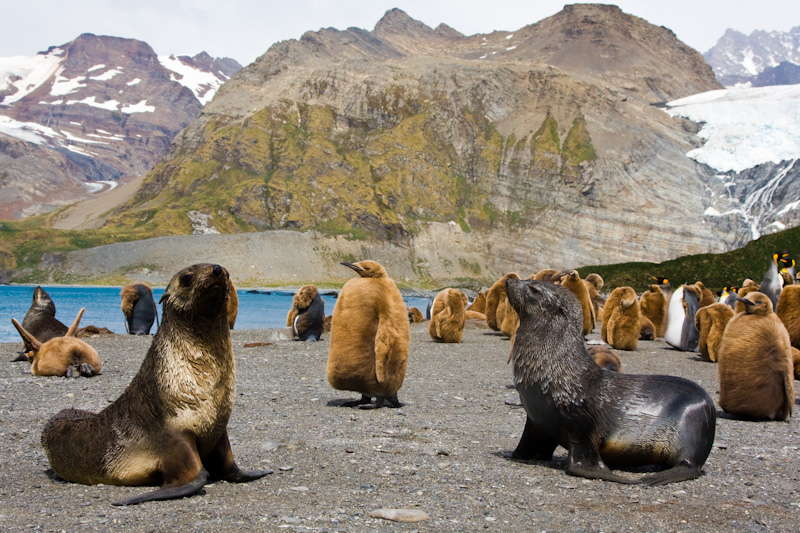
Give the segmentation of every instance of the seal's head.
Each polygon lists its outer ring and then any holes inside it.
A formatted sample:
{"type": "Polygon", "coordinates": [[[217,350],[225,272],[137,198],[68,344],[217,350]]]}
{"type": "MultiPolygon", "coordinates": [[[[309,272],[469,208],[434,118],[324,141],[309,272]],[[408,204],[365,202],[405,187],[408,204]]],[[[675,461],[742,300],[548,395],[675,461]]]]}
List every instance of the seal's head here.
{"type": "Polygon", "coordinates": [[[51,298],[41,286],[37,286],[34,291],[33,298],[32,307],[39,309],[48,311],[50,315],[55,316],[56,310],[55,305],[51,298]]]}
{"type": "Polygon", "coordinates": [[[556,322],[565,327],[577,327],[579,334],[582,322],[582,312],[579,302],[572,292],[562,286],[551,283],[534,280],[521,280],[510,278],[506,281],[507,296],[512,306],[519,315],[522,322],[527,317],[533,317],[539,320],[550,323],[556,322]]]}
{"type": "Polygon", "coordinates": [[[373,261],[368,260],[355,263],[340,263],[343,265],[354,270],[361,278],[377,278],[386,277],[386,271],[380,263],[373,261]]]}
{"type": "Polygon", "coordinates": [[[185,268],[173,276],[160,300],[163,305],[165,315],[169,313],[184,315],[190,319],[210,320],[221,315],[227,320],[227,304],[229,293],[230,281],[228,271],[219,265],[211,264],[198,264],[185,268]]]}

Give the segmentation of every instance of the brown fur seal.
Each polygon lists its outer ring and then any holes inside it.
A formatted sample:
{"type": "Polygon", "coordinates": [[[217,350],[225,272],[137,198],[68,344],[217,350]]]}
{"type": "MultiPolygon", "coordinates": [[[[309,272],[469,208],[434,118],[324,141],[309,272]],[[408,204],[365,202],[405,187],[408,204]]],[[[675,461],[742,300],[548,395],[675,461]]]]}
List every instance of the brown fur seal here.
{"type": "Polygon", "coordinates": [[[158,316],[157,307],[153,297],[153,292],[151,287],[145,283],[133,283],[123,287],[120,293],[121,301],[121,309],[125,317],[125,322],[127,333],[134,335],[149,335],[152,327],[158,316]]]}
{"type": "Polygon", "coordinates": [[[657,485],[697,478],[714,442],[716,415],[714,403],[703,388],[688,380],[672,376],[634,375],[603,371],[588,355],[581,332],[581,310],[577,302],[567,290],[556,285],[534,281],[508,280],[508,297],[521,319],[510,358],[514,368],[514,381],[527,415],[526,424],[519,444],[511,456],[525,460],[550,460],[558,444],[568,451],[567,474],[619,482],[657,485]],[[609,467],[638,467],[657,464],[664,470],[633,479],[617,475],[609,467]]]}
{"type": "Polygon", "coordinates": [[[315,285],[308,284],[301,287],[293,297],[293,304],[287,316],[287,326],[291,328],[294,339],[302,341],[319,341],[324,329],[324,302],[315,285]]]}
{"type": "Polygon", "coordinates": [[[85,342],[74,337],[84,311],[83,307],[78,313],[73,323],[68,329],[64,336],[53,338],[43,343],[23,328],[13,317],[12,322],[26,344],[31,344],[32,350],[26,354],[32,365],[32,373],[37,376],[54,376],[77,377],[81,375],[90,377],[100,373],[102,364],[97,351],[85,342]]]}
{"type": "Polygon", "coordinates": [[[786,285],[782,291],[777,306],[776,313],[786,328],[789,334],[792,346],[800,349],[800,284],[786,285]]]}
{"type": "MultiPolygon", "coordinates": [[[[493,284],[486,294],[486,311],[485,313],[488,326],[495,331],[499,331],[502,324],[502,320],[498,321],[497,313],[500,306],[505,304],[505,281],[510,278],[520,279],[517,273],[508,273],[493,284]]],[[[504,308],[500,313],[504,312],[504,308]]]]}
{"type": "MultiPolygon", "coordinates": [[[[28,333],[43,343],[57,337],[62,337],[66,334],[68,327],[55,318],[56,310],[55,304],[46,291],[39,286],[37,286],[33,293],[32,303],[25,316],[21,325],[28,333]]],[[[29,343],[23,339],[24,346],[22,351],[15,361],[22,361],[27,359],[25,354],[32,351],[33,347],[29,343]]]]}
{"type": "Polygon", "coordinates": [[[357,272],[359,277],[348,281],[341,290],[334,308],[329,350],[326,372],[329,383],[335,389],[360,392],[363,398],[345,405],[380,407],[386,402],[393,407],[401,407],[397,394],[405,378],[410,337],[410,329],[405,302],[395,284],[380,264],[374,261],[362,261],[354,264],[341,263],[357,272]],[[370,404],[372,395],[376,397],[376,404],[370,404]]]}
{"type": "Polygon", "coordinates": [[[468,300],[467,296],[460,290],[449,288],[440,292],[434,299],[429,326],[429,334],[432,339],[438,342],[449,343],[461,343],[466,319],[466,307],[468,300]]]}
{"type": "Polygon", "coordinates": [[[603,340],[615,349],[632,351],[637,349],[641,326],[640,313],[637,295],[631,287],[626,286],[614,289],[607,299],[604,311],[604,317],[601,328],[601,335],[603,340]]]}
{"type": "Polygon", "coordinates": [[[725,328],[730,320],[734,315],[732,308],[725,304],[721,303],[716,303],[700,308],[695,315],[695,325],[699,333],[698,351],[700,355],[712,362],[717,362],[719,347],[725,328]]]}
{"type": "Polygon", "coordinates": [[[582,330],[584,336],[589,335],[594,328],[595,322],[595,314],[593,305],[586,285],[580,277],[579,273],[575,270],[571,270],[561,277],[560,284],[570,290],[576,297],[581,305],[583,316],[583,323],[582,330]]]}
{"type": "Polygon", "coordinates": [[[771,300],[768,295],[757,291],[749,293],[745,299],[745,311],[732,317],[725,329],[719,351],[718,369],[719,387],[719,404],[725,412],[735,416],[752,419],[786,420],[791,415],[795,399],[793,380],[793,364],[791,346],[788,333],[779,318],[773,313],[771,300]]]}
{"type": "Polygon", "coordinates": [[[122,395],[99,414],[75,409],[62,410],[47,422],[42,435],[42,443],[51,466],[58,476],[68,481],[87,484],[138,485],[163,484],[159,489],[126,499],[117,505],[129,505],[146,501],[179,498],[194,494],[202,489],[208,478],[239,482],[257,479],[272,472],[268,470],[240,471],[233,458],[226,427],[232,411],[235,397],[234,360],[227,314],[229,279],[227,271],[219,265],[199,264],[181,270],[170,281],[162,298],[163,319],[139,371],[122,395]]]}
{"type": "Polygon", "coordinates": [[[588,348],[588,353],[599,367],[603,369],[616,372],[620,372],[622,368],[621,360],[616,352],[604,346],[595,345],[588,348]]]}
{"type": "Polygon", "coordinates": [[[472,311],[483,314],[485,315],[486,307],[486,295],[484,291],[479,291],[475,298],[470,304],[467,308],[467,311],[472,311]]]}
{"type": "Polygon", "coordinates": [[[659,285],[652,284],[648,286],[648,290],[643,293],[640,298],[640,308],[642,315],[647,317],[653,324],[655,328],[655,337],[663,337],[667,322],[666,317],[667,306],[664,294],[659,285]]]}

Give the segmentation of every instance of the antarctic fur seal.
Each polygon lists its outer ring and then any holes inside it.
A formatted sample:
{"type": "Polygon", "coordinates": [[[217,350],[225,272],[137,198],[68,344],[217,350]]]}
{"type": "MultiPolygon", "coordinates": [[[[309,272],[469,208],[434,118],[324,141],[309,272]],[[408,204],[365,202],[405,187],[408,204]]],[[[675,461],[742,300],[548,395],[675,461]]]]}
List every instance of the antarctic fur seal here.
{"type": "Polygon", "coordinates": [[[162,484],[159,489],[123,500],[115,505],[128,505],[153,500],[173,499],[192,495],[200,491],[208,479],[221,479],[231,482],[243,482],[257,479],[272,472],[268,470],[240,471],[233,458],[226,427],[233,408],[235,395],[234,362],[227,312],[229,273],[219,265],[199,264],[181,270],[170,281],[162,298],[163,319],[139,371],[119,399],[98,413],[75,409],[66,409],[53,416],[45,426],[41,440],[52,469],[60,477],[68,481],[87,484],[137,485],[162,484]]]}
{"type": "Polygon", "coordinates": [[[293,297],[293,305],[287,316],[287,326],[291,327],[293,336],[296,340],[305,341],[319,341],[324,329],[324,302],[316,286],[312,284],[308,284],[301,287],[293,297]]]}
{"type": "Polygon", "coordinates": [[[714,403],[704,389],[691,381],[673,376],[635,375],[604,371],[588,355],[581,332],[581,310],[579,304],[565,288],[532,280],[508,280],[508,298],[521,320],[510,357],[514,370],[514,381],[527,415],[524,431],[512,457],[525,460],[550,460],[556,447],[561,444],[568,452],[567,474],[619,482],[657,485],[697,478],[714,442],[716,415],[714,403]],[[661,466],[663,470],[633,479],[613,473],[608,467],[638,467],[647,465],[661,466]]]}
{"type": "Polygon", "coordinates": [[[127,332],[132,335],[149,335],[152,327],[158,316],[157,307],[153,297],[153,293],[152,289],[148,284],[139,282],[127,285],[123,287],[120,293],[121,301],[121,308],[126,320],[125,323],[127,332]]]}
{"type": "Polygon", "coordinates": [[[26,344],[32,345],[32,349],[25,354],[32,364],[31,369],[33,374],[37,376],[54,376],[77,377],[81,375],[89,377],[99,374],[102,368],[102,363],[96,350],[84,341],[75,337],[84,309],[82,308],[78,313],[73,323],[68,329],[63,336],[52,338],[46,342],[42,342],[22,327],[16,320],[12,318],[12,323],[18,331],[26,344]]]}
{"type": "Polygon", "coordinates": [[[345,405],[366,408],[380,408],[386,403],[393,407],[401,407],[397,395],[406,375],[410,329],[406,304],[394,282],[387,274],[383,266],[375,261],[363,261],[356,263],[341,263],[357,273],[359,277],[349,280],[343,287],[334,307],[326,374],[329,383],[334,389],[361,392],[362,398],[345,405]],[[373,395],[376,399],[375,405],[370,402],[373,395]]]}
{"type": "MultiPolygon", "coordinates": [[[[56,310],[55,304],[49,295],[40,285],[34,289],[32,303],[23,320],[21,326],[31,335],[43,343],[55,337],[62,337],[66,334],[68,327],[55,318],[56,310]]],[[[24,348],[21,354],[14,361],[21,361],[26,360],[26,353],[32,351],[33,347],[28,342],[23,339],[24,348]]]]}

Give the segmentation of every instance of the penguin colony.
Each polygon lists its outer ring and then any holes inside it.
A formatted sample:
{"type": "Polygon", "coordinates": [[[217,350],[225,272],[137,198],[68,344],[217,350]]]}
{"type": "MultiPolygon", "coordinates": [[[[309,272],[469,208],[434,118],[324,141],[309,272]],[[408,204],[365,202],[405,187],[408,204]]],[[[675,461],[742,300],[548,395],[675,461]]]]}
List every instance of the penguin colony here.
{"type": "MultiPolygon", "coordinates": [[[[607,295],[600,293],[605,283],[597,273],[582,279],[577,271],[542,270],[525,279],[564,287],[574,296],[580,310],[580,331],[584,337],[599,324],[603,341],[609,346],[592,346],[586,351],[598,367],[609,372],[622,372],[622,360],[614,350],[636,351],[638,339],[675,338],[667,343],[679,350],[696,351],[708,361],[718,363],[720,407],[731,416],[759,420],[785,420],[791,416],[795,397],[793,379],[800,371],[800,284],[794,285],[794,261],[786,254],[775,254],[760,284],[744,279],[740,288],[726,287],[718,302],[701,281],[680,286],[674,293],[668,279],[657,277],[639,297],[633,287],[617,287],[607,295]]],[[[295,337],[304,340],[301,325],[316,341],[324,330],[331,333],[326,375],[332,388],[360,393],[361,399],[340,404],[359,408],[400,407],[398,393],[404,381],[409,357],[410,324],[425,320],[419,310],[407,308],[398,289],[382,265],[372,260],[341,264],[359,275],[343,286],[331,316],[325,317],[319,292],[312,284],[299,289],[286,320],[295,337]]],[[[12,319],[23,340],[34,376],[91,376],[99,374],[103,365],[95,349],[74,337],[83,309],[69,329],[55,319],[55,304],[39,286],[22,325],[12,319]]],[[[441,291],[431,303],[429,333],[433,341],[460,343],[466,320],[479,320],[514,341],[521,318],[507,296],[508,284],[521,279],[517,273],[507,273],[469,302],[465,293],[452,287],[441,291]]],[[[122,309],[132,333],[149,334],[152,291],[146,284],[133,284],[121,290],[122,309]],[[138,301],[148,305],[145,312],[135,310],[138,301]]],[[[235,287],[227,277],[225,305],[228,328],[233,329],[238,306],[235,287]]],[[[234,463],[232,474],[219,477],[233,481],[247,481],[266,475],[266,471],[239,472],[234,463]]],[[[192,493],[201,489],[208,476],[200,475],[188,485],[192,493]]],[[[178,496],[162,488],[164,499],[190,494],[182,490],[178,496]]],[[[183,288],[184,280],[178,273],[171,283],[183,288]]],[[[171,349],[168,340],[162,337],[163,350],[171,349]]],[[[133,498],[126,505],[145,500],[133,498]]]]}

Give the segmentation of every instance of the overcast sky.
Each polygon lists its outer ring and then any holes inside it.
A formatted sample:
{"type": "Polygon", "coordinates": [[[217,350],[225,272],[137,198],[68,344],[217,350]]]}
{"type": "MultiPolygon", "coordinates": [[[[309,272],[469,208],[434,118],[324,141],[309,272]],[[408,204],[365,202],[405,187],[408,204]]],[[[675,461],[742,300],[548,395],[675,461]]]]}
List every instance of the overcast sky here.
{"type": "MultiPolygon", "coordinates": [[[[306,31],[329,27],[343,30],[351,26],[371,30],[388,9],[397,7],[433,28],[443,22],[466,35],[502,30],[513,31],[561,11],[565,2],[547,0],[182,0],[1,0],[0,11],[4,19],[0,33],[0,56],[32,55],[51,46],[67,43],[82,33],[90,33],[140,39],[151,45],[158,54],[195,54],[203,50],[216,57],[232,57],[245,66],[263,53],[275,42],[298,38],[306,31]]],[[[786,31],[800,24],[800,0],[621,0],[608,2],[620,6],[625,12],[671,29],[685,43],[701,52],[712,48],[728,27],[749,35],[753,30],[786,31]]]]}

